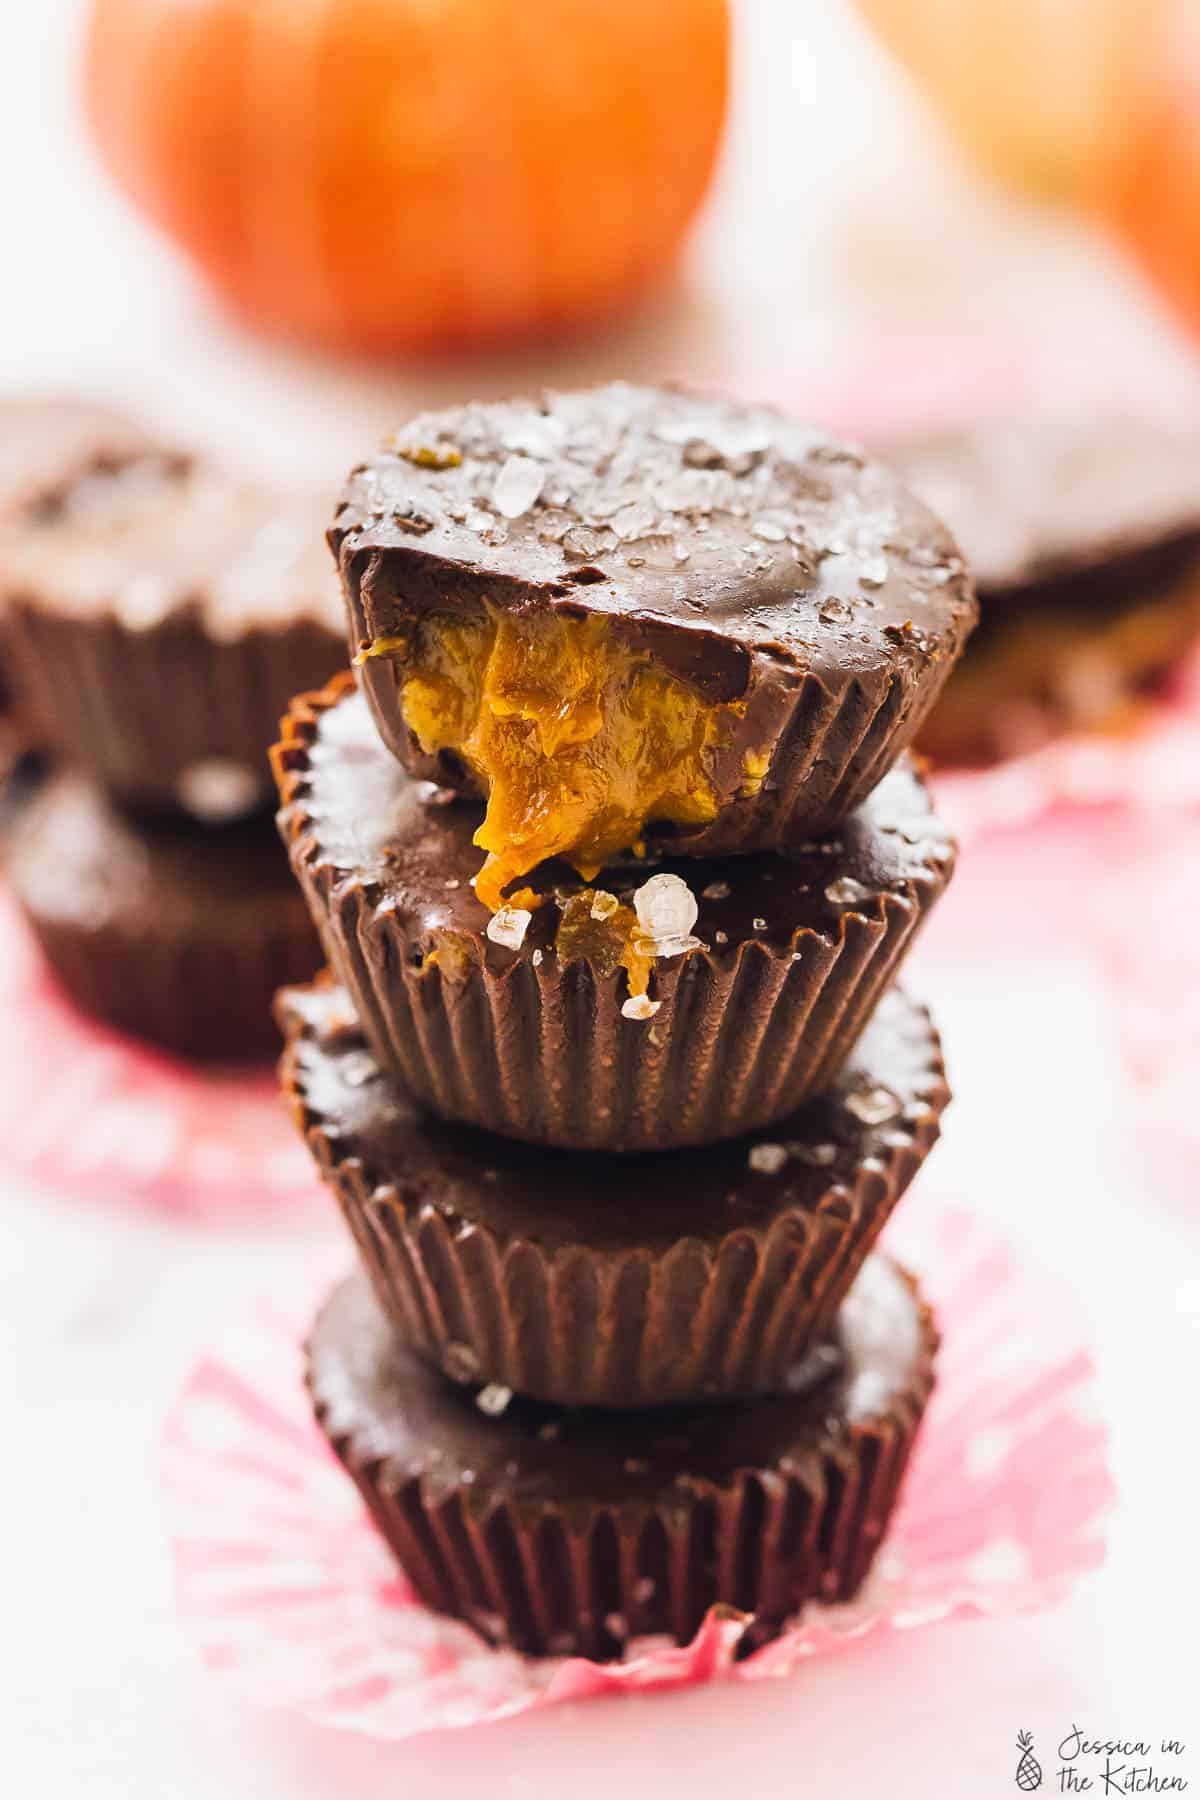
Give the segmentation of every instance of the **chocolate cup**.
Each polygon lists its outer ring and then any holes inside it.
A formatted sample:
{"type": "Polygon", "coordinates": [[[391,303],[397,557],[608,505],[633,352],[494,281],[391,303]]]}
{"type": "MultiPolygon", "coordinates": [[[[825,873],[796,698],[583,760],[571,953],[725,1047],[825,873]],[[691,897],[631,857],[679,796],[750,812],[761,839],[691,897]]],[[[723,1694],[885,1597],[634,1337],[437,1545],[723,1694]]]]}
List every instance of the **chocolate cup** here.
{"type": "Polygon", "coordinates": [[[454,753],[424,754],[402,715],[403,665],[370,647],[411,637],[430,616],[482,617],[484,607],[528,619],[601,621],[612,643],[661,668],[718,710],[719,738],[705,759],[717,815],[708,826],[681,829],[649,822],[646,840],[701,857],[773,848],[836,826],[859,805],[917,735],[976,619],[971,580],[955,544],[938,520],[877,463],[772,409],[699,395],[614,384],[596,390],[425,414],[409,422],[388,449],[352,474],[330,533],[347,604],[352,654],[366,653],[361,679],[383,740],[414,774],[475,792],[478,783],[454,753]],[[514,462],[537,491],[516,518],[503,490],[521,443],[540,445],[514,462]],[[747,756],[766,767],[760,783],[747,782],[747,756]]]}
{"type": "MultiPolygon", "coordinates": [[[[656,871],[679,874],[699,901],[694,947],[656,961],[650,983],[654,1016],[626,1016],[627,977],[601,950],[560,960],[555,947],[564,908],[585,885],[563,864],[545,864],[534,882],[544,896],[518,949],[488,938],[489,915],[469,886],[481,859],[471,842],[479,809],[414,781],[379,743],[363,700],[340,680],[294,704],[273,757],[281,796],[280,829],[336,974],[348,989],[376,1059],[431,1111],[513,1137],[575,1149],[658,1150],[738,1136],[786,1115],[833,1079],[949,876],[955,851],[911,768],[894,770],[835,838],[749,858],[659,863],[656,871]]],[[[600,873],[595,887],[629,895],[656,870],[631,858],[600,873]]]]}
{"type": "Polygon", "coordinates": [[[78,1008],[106,1024],[186,1058],[227,1062],[269,1059],[279,1048],[271,1004],[277,987],[309,977],[321,960],[312,926],[267,819],[256,818],[216,827],[184,822],[137,825],[115,809],[95,785],[69,773],[51,778],[14,825],[5,868],[12,891],[60,985],[78,1008]]]}
{"type": "Polygon", "coordinates": [[[372,1060],[346,994],[327,979],[279,997],[287,1045],[280,1072],[285,1097],[352,1234],[378,1299],[400,1339],[454,1380],[487,1382],[563,1406],[649,1407],[787,1390],[792,1371],[829,1331],[838,1308],[886,1220],[936,1141],[949,1096],[938,1039],[927,1013],[896,991],[885,996],[831,1089],[770,1130],[712,1148],[633,1157],[547,1150],[442,1122],[414,1106],[372,1060]]]}
{"type": "Polygon", "coordinates": [[[361,1274],[338,1288],[317,1320],[308,1348],[307,1380],[318,1421],[420,1599],[434,1610],[467,1619],[486,1639],[532,1653],[619,1657],[629,1638],[658,1633],[689,1641],[713,1605],[744,1614],[748,1649],[776,1632],[809,1600],[846,1601],[861,1587],[886,1530],[933,1381],[935,1326],[910,1277],[878,1255],[867,1262],[838,1317],[830,1342],[811,1358],[792,1394],[729,1405],[650,1412],[566,1411],[486,1387],[476,1395],[448,1383],[397,1340],[361,1274]]]}
{"type": "Polygon", "coordinates": [[[1124,730],[1136,721],[1147,692],[1183,659],[1200,634],[1200,433],[1193,422],[1133,413],[1099,414],[1090,406],[1073,414],[1023,414],[981,421],[895,442],[881,450],[897,471],[956,530],[977,581],[981,623],[920,736],[921,748],[945,763],[989,763],[1029,749],[1067,730],[1124,730]]]}
{"type": "Polygon", "coordinates": [[[204,819],[238,816],[264,807],[271,795],[267,753],[291,696],[329,678],[345,661],[340,604],[320,539],[320,498],[286,496],[248,486],[191,457],[152,446],[135,453],[126,446],[99,453],[8,517],[0,530],[0,587],[4,660],[45,741],[128,806],[148,813],[183,811],[204,819]]]}

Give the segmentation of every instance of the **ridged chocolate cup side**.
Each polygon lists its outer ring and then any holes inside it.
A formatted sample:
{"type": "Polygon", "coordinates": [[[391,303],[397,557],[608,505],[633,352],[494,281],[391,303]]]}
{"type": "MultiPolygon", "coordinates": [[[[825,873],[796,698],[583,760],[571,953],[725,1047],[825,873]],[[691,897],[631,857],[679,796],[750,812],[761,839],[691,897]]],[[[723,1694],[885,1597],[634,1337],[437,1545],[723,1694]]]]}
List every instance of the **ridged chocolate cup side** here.
{"type": "MultiPolygon", "coordinates": [[[[794,854],[674,865],[699,898],[696,943],[679,954],[658,958],[651,978],[652,1018],[628,1017],[626,973],[581,954],[560,962],[554,945],[563,896],[583,886],[574,876],[546,893],[519,948],[488,939],[488,916],[469,888],[481,856],[470,847],[474,815],[464,806],[435,807],[377,741],[362,701],[337,682],[294,703],[272,757],[281,794],[280,831],[335,971],[350,992],[376,1058],[431,1110],[509,1136],[575,1149],[664,1149],[740,1136],[790,1112],[834,1077],[952,872],[954,850],[910,770],[896,770],[844,830],[854,841],[853,853],[828,843],[799,846],[794,854]],[[319,741],[331,714],[337,732],[354,731],[353,753],[319,741]]],[[[596,887],[628,891],[655,871],[645,863],[601,872],[596,887]]]]}
{"type": "Polygon", "coordinates": [[[262,817],[218,827],[183,824],[138,826],[111,807],[99,790],[76,775],[52,777],[14,825],[5,871],[19,906],[61,988],[81,1011],[121,1031],[188,1059],[225,1062],[267,1061],[280,1047],[271,1007],[278,986],[308,978],[321,960],[312,925],[269,825],[262,817]]]}
{"type": "Polygon", "coordinates": [[[281,1066],[283,1095],[349,1227],[380,1304],[403,1342],[455,1381],[493,1383],[539,1400],[569,1406],[652,1407],[787,1390],[793,1372],[827,1332],[865,1257],[935,1141],[949,1096],[937,1035],[926,1013],[897,992],[887,995],[831,1090],[767,1133],[706,1149],[636,1157],[540,1150],[431,1118],[412,1105],[371,1059],[345,991],[324,980],[279,998],[287,1045],[281,1066]]]}
{"type": "Polygon", "coordinates": [[[491,1642],[508,1643],[528,1653],[617,1657],[631,1637],[662,1633],[686,1643],[714,1605],[743,1614],[748,1649],[775,1634],[807,1601],[845,1602],[863,1583],[890,1520],[933,1380],[936,1330],[909,1277],[879,1257],[869,1263],[844,1307],[827,1358],[814,1362],[810,1386],[792,1396],[664,1413],[568,1413],[483,1390],[474,1403],[397,1344],[361,1277],[338,1290],[317,1322],[308,1350],[308,1383],[318,1421],[420,1599],[436,1611],[465,1618],[491,1642]]]}
{"type": "Polygon", "coordinates": [[[249,626],[233,638],[213,635],[198,605],[183,606],[143,629],[135,629],[111,610],[72,615],[17,592],[7,602],[3,634],[6,659],[44,740],[128,805],[148,811],[204,810],[204,766],[220,765],[215,791],[230,790],[236,802],[229,810],[244,812],[266,804],[271,789],[268,752],[291,697],[324,681],[344,662],[344,646],[335,632],[310,619],[249,626]]]}

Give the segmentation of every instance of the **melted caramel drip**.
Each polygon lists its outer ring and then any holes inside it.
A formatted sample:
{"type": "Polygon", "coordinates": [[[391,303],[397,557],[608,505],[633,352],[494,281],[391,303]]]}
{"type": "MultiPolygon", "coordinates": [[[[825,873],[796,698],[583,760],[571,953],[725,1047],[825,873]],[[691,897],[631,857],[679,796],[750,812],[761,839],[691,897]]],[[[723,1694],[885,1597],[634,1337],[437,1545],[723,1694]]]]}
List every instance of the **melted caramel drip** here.
{"type": "Polygon", "coordinates": [[[494,912],[501,904],[536,905],[528,890],[504,897],[507,886],[548,858],[562,855],[589,881],[614,855],[637,847],[650,820],[702,826],[716,817],[717,804],[707,772],[707,754],[718,735],[718,711],[646,656],[613,642],[608,623],[602,619],[520,618],[490,608],[483,617],[467,620],[434,614],[420,626],[413,640],[382,640],[365,654],[397,654],[405,663],[401,701],[406,722],[427,754],[450,749],[462,757],[488,798],[486,816],[473,841],[489,853],[476,881],[477,896],[494,912]]]}

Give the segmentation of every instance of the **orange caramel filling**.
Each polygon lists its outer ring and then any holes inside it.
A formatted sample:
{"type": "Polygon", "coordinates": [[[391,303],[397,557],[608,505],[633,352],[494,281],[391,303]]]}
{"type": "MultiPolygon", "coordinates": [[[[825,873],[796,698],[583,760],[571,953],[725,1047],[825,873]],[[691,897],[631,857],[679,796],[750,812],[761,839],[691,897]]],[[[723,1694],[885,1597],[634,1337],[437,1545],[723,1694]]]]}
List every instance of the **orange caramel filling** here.
{"type": "Polygon", "coordinates": [[[402,665],[401,699],[405,720],[427,755],[448,749],[460,755],[487,797],[487,814],[473,841],[488,854],[474,885],[487,908],[537,905],[528,889],[506,895],[509,885],[550,857],[563,856],[589,881],[614,855],[638,847],[649,821],[702,826],[716,817],[717,803],[707,771],[708,753],[719,733],[718,709],[644,655],[614,641],[605,619],[545,616],[524,620],[489,607],[483,616],[465,620],[436,613],[420,623],[409,638],[378,639],[365,654],[394,656],[402,665]]]}
{"type": "Polygon", "coordinates": [[[600,890],[587,889],[565,901],[555,940],[555,950],[560,963],[586,957],[602,980],[623,966],[627,972],[629,995],[636,996],[646,994],[656,955],[655,943],[646,936],[634,910],[617,902],[615,897],[600,890]]]}

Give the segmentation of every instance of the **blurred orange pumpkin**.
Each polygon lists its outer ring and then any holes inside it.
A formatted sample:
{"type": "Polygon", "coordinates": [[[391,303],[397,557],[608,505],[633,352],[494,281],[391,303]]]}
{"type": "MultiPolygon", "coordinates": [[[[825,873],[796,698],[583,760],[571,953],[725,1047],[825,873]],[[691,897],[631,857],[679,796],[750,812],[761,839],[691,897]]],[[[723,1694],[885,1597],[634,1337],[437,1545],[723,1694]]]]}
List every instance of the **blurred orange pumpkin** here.
{"type": "Polygon", "coordinates": [[[1139,46],[1163,0],[857,0],[861,12],[931,100],[960,144],[994,177],[1043,199],[1075,200],[1086,190],[1096,154],[1109,133],[1119,129],[1129,98],[1130,70],[1137,66],[1139,46]]]}
{"type": "Polygon", "coordinates": [[[637,295],[669,268],[710,180],[726,107],[729,35],[728,0],[94,0],[85,54],[85,103],[95,140],[120,186],[189,253],[239,314],[262,326],[330,343],[382,351],[459,346],[557,330],[611,312],[637,295]]]}
{"type": "Polygon", "coordinates": [[[1098,217],[1113,230],[1166,300],[1195,333],[1200,333],[1200,17],[1189,0],[1178,0],[1160,34],[1147,42],[1142,60],[1141,100],[1126,130],[1096,166],[1093,197],[1098,217]]]}

